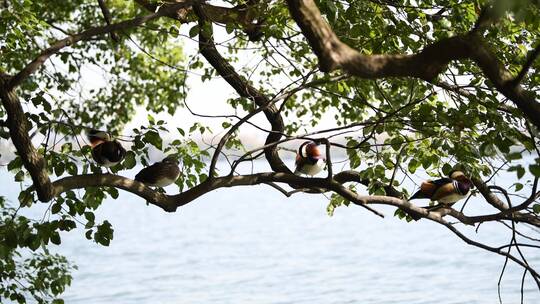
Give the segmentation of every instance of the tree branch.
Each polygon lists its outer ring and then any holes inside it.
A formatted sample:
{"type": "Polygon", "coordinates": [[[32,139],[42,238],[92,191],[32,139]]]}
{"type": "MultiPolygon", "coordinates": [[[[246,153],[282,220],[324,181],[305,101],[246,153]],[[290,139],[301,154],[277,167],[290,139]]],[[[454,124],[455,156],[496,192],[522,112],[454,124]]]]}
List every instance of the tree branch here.
{"type": "Polygon", "coordinates": [[[14,91],[17,86],[34,72],[51,56],[63,48],[79,41],[86,40],[98,35],[108,33],[114,30],[125,29],[139,25],[164,15],[185,6],[191,2],[186,2],[162,7],[158,12],[145,16],[139,17],[112,25],[92,28],[83,32],[58,41],[45,50],[35,59],[21,70],[19,73],[12,77],[2,73],[0,75],[0,97],[7,114],[7,124],[10,132],[10,136],[25,167],[28,171],[33,181],[39,200],[45,202],[51,200],[55,195],[54,188],[51,183],[47,172],[45,159],[37,151],[33,145],[29,136],[29,124],[21,105],[14,91]]]}
{"type": "Polygon", "coordinates": [[[49,47],[41,52],[40,55],[27,65],[9,81],[5,87],[8,91],[18,86],[23,81],[37,70],[51,56],[55,54],[62,49],[66,47],[74,44],[80,41],[88,40],[96,36],[109,33],[115,31],[122,30],[138,26],[147,22],[174,12],[181,8],[191,5],[192,1],[184,1],[186,2],[163,6],[156,12],[145,16],[138,17],[118,23],[105,26],[91,28],[82,32],[65,38],[54,43],[49,47]]]}
{"type": "MultiPolygon", "coordinates": [[[[200,2],[200,7],[204,12],[209,21],[222,24],[223,25],[231,24],[241,27],[248,36],[250,40],[254,41],[259,39],[261,35],[261,16],[265,15],[266,6],[258,1],[247,1],[247,3],[233,7],[223,7],[200,2]]],[[[196,22],[198,18],[192,7],[188,6],[175,12],[168,16],[183,23],[196,22]]],[[[150,12],[154,12],[159,6],[156,4],[146,0],[136,0],[134,1],[150,12]]]]}
{"type": "MultiPolygon", "coordinates": [[[[109,10],[104,1],[105,0],[98,0],[98,3],[102,12],[102,13],[107,25],[111,25],[111,15],[109,10]]],[[[112,31],[111,30],[110,35],[111,39],[116,42],[119,42],[119,39],[117,35],[112,31]]]]}
{"type": "Polygon", "coordinates": [[[110,174],[87,174],[85,175],[71,176],[62,178],[52,183],[54,190],[54,196],[57,196],[65,192],[70,190],[91,187],[100,187],[105,186],[118,188],[135,194],[145,199],[150,203],[162,208],[167,211],[173,211],[177,208],[173,205],[173,200],[168,196],[152,189],[142,183],[122,176],[110,174]]]}
{"type": "MultiPolygon", "coordinates": [[[[195,12],[199,17],[199,48],[201,53],[206,59],[216,70],[236,91],[240,96],[252,100],[260,108],[265,108],[264,113],[272,128],[272,132],[268,134],[265,144],[267,145],[279,141],[282,135],[284,128],[284,122],[277,108],[273,105],[268,105],[271,101],[262,93],[249,84],[249,82],[239,75],[235,70],[220,54],[216,48],[212,38],[212,25],[206,22],[207,18],[203,9],[198,5],[194,5],[195,12]]],[[[277,147],[273,145],[265,149],[265,155],[272,169],[277,172],[291,172],[283,162],[278,154],[277,147]]]]}
{"type": "Polygon", "coordinates": [[[11,78],[4,74],[0,74],[0,98],[7,114],[7,119],[6,123],[9,130],[11,139],[22,161],[24,166],[30,174],[39,199],[42,201],[49,201],[55,195],[47,173],[45,160],[37,151],[34,147],[29,136],[29,123],[26,117],[23,109],[13,89],[6,89],[7,84],[11,78]]]}
{"type": "Polygon", "coordinates": [[[503,211],[509,209],[509,206],[497,197],[489,188],[483,181],[478,178],[473,177],[472,179],[473,183],[475,186],[480,192],[487,202],[497,209],[501,211],[503,211]]]}
{"type": "Polygon", "coordinates": [[[178,207],[188,204],[203,195],[218,188],[226,188],[230,187],[282,183],[291,186],[309,188],[322,188],[333,191],[354,203],[368,209],[381,216],[381,214],[367,206],[371,204],[381,204],[394,206],[417,212],[429,219],[436,221],[443,221],[440,214],[428,212],[424,209],[401,199],[385,196],[372,196],[360,195],[351,191],[335,180],[326,178],[307,178],[288,173],[265,172],[247,175],[217,177],[213,179],[208,179],[200,184],[184,192],[174,195],[166,195],[153,190],[141,183],[122,176],[107,174],[91,174],[65,177],[52,183],[53,190],[52,195],[57,196],[64,192],[75,189],[106,186],[119,188],[137,195],[147,200],[151,203],[167,211],[172,212],[178,207]]]}
{"type": "MultiPolygon", "coordinates": [[[[474,100],[482,105],[486,106],[486,103],[484,101],[477,98],[476,94],[473,93],[461,88],[460,86],[455,85],[442,81],[432,83],[435,85],[440,87],[444,89],[455,93],[470,100],[474,100]]],[[[501,103],[497,105],[497,110],[514,115],[518,110],[515,108],[501,103]]]]}
{"type": "Polygon", "coordinates": [[[421,52],[411,55],[398,54],[394,55],[365,55],[341,42],[329,25],[322,17],[318,8],[313,0],[287,0],[290,13],[304,34],[318,59],[321,70],[325,72],[341,69],[353,75],[363,78],[404,77],[415,77],[431,82],[444,70],[451,61],[456,60],[471,59],[481,68],[487,78],[492,82],[499,92],[514,102],[531,122],[540,128],[540,104],[535,99],[535,94],[524,90],[519,84],[515,84],[511,75],[487,45],[479,33],[474,30],[467,34],[440,40],[424,48],[421,52]]]}
{"type": "Polygon", "coordinates": [[[448,223],[444,225],[461,239],[468,244],[506,257],[513,261],[522,267],[530,272],[534,279],[540,290],[540,275],[532,268],[525,262],[524,262],[507,252],[504,252],[501,248],[497,248],[491,247],[468,238],[453,226],[448,223]]]}

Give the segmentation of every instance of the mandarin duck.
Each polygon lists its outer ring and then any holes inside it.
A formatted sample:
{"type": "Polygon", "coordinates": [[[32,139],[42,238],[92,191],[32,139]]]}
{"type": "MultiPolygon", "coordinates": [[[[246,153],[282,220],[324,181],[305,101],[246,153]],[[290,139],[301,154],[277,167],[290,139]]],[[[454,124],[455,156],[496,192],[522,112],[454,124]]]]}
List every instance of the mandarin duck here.
{"type": "Polygon", "coordinates": [[[91,153],[94,160],[101,166],[109,168],[117,164],[123,160],[126,154],[126,150],[122,146],[117,140],[111,140],[110,134],[106,132],[93,129],[87,132],[87,137],[90,142],[91,148],[91,153]]]}
{"type": "MultiPolygon", "coordinates": [[[[409,200],[418,199],[429,199],[436,202],[440,203],[434,206],[422,207],[430,211],[434,211],[438,209],[451,206],[458,201],[467,197],[470,191],[474,186],[471,180],[460,171],[456,170],[450,173],[448,178],[440,178],[442,179],[424,181],[421,185],[420,188],[409,200]]],[[[413,214],[410,214],[416,221],[421,217],[413,214]]]]}
{"type": "Polygon", "coordinates": [[[142,169],[135,177],[135,180],[143,183],[148,186],[165,187],[174,183],[178,178],[180,174],[179,162],[177,158],[173,156],[168,156],[160,162],[157,162],[152,165],[142,169]]]}
{"type": "Polygon", "coordinates": [[[326,164],[326,160],[322,155],[321,151],[319,147],[315,142],[311,141],[307,141],[301,144],[297,152],[295,164],[296,166],[294,174],[304,174],[308,175],[313,176],[322,171],[326,164]]]}

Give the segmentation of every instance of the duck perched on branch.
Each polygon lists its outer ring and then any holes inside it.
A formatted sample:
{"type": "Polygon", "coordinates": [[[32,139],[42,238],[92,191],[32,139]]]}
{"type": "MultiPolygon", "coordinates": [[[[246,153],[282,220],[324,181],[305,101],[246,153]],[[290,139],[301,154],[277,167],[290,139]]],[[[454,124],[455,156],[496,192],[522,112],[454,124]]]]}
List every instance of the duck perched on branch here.
{"type": "Polygon", "coordinates": [[[111,140],[110,134],[106,132],[93,129],[91,129],[87,134],[88,139],[92,148],[92,156],[95,161],[101,166],[109,168],[117,164],[123,160],[126,154],[126,151],[120,143],[116,140],[111,140]]]}
{"type": "MultiPolygon", "coordinates": [[[[421,184],[420,189],[408,200],[419,199],[429,199],[436,202],[440,203],[434,206],[422,207],[430,211],[434,211],[446,207],[450,207],[458,201],[466,198],[470,191],[474,186],[472,182],[462,171],[455,170],[449,173],[449,178],[443,178],[435,180],[431,180],[425,181],[421,184]]],[[[411,215],[416,220],[418,219],[413,215],[411,215]]]]}
{"type": "Polygon", "coordinates": [[[165,187],[174,183],[178,178],[180,174],[179,163],[178,159],[173,156],[168,156],[160,162],[157,162],[152,165],[142,169],[135,177],[135,180],[143,183],[148,186],[161,187],[165,187]]]}
{"type": "Polygon", "coordinates": [[[326,164],[326,160],[322,155],[321,151],[319,147],[315,142],[311,141],[307,141],[302,143],[297,151],[295,164],[296,166],[294,174],[304,174],[308,175],[313,176],[317,174],[323,170],[326,164]]]}

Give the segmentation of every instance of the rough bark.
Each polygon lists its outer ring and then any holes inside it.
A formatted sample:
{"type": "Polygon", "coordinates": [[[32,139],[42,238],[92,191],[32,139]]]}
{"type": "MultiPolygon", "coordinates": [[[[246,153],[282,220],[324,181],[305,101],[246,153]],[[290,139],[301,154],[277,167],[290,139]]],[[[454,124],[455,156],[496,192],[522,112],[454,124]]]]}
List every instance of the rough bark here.
{"type": "Polygon", "coordinates": [[[352,75],[363,78],[404,77],[414,77],[433,82],[439,74],[443,72],[451,61],[467,59],[473,60],[483,72],[486,78],[490,80],[498,91],[513,102],[536,127],[540,129],[540,103],[536,100],[535,93],[524,90],[520,84],[515,82],[510,72],[506,70],[482,37],[478,28],[466,34],[444,39],[427,46],[417,54],[384,54],[366,55],[348,46],[339,39],[330,26],[322,17],[320,11],[313,0],[287,0],[290,13],[302,31],[319,60],[320,69],[325,72],[329,72],[340,69],[352,75]]]}
{"type": "MultiPolygon", "coordinates": [[[[250,40],[256,40],[260,39],[262,22],[265,10],[265,5],[256,1],[249,1],[245,4],[232,7],[225,7],[208,4],[201,1],[200,6],[209,20],[212,22],[219,23],[223,25],[230,24],[241,27],[240,28],[248,35],[250,40]]],[[[181,22],[182,23],[197,22],[198,18],[192,6],[188,6],[168,15],[168,16],[181,22]]],[[[158,8],[158,4],[145,0],[136,0],[134,1],[147,10],[153,12],[158,8]]],[[[183,2],[180,0],[176,1],[179,2],[183,2]]]]}
{"type": "Polygon", "coordinates": [[[11,139],[24,166],[30,174],[36,189],[39,200],[44,201],[49,201],[54,195],[54,191],[49,178],[46,167],[46,163],[44,159],[38,152],[33,145],[29,136],[29,123],[26,117],[23,109],[13,89],[7,88],[7,84],[10,80],[9,76],[0,74],[0,97],[7,116],[6,124],[9,130],[11,139]]]}
{"type": "MultiPolygon", "coordinates": [[[[272,131],[268,134],[265,145],[270,145],[265,151],[265,155],[270,164],[272,169],[277,172],[291,172],[279,157],[276,145],[271,144],[278,141],[282,136],[284,129],[284,123],[278,109],[265,95],[255,88],[246,80],[237,73],[234,68],[219,53],[216,48],[212,38],[212,25],[206,21],[207,19],[205,11],[199,5],[194,5],[195,11],[200,18],[199,25],[199,48],[201,53],[206,59],[216,70],[235,90],[240,96],[251,100],[260,108],[264,108],[264,114],[271,125],[272,131]]],[[[227,138],[225,136],[221,141],[215,154],[219,153],[227,138]]]]}

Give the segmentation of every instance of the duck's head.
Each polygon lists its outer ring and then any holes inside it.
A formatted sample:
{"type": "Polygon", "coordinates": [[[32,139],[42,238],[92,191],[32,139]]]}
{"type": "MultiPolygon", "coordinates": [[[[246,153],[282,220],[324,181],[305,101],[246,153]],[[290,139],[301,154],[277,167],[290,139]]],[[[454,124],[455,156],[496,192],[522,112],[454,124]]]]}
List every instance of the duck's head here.
{"type": "Polygon", "coordinates": [[[92,146],[95,146],[103,142],[109,141],[111,140],[111,136],[108,132],[92,129],[87,132],[88,141],[89,140],[92,146]]]}
{"type": "Polygon", "coordinates": [[[302,157],[308,158],[316,160],[320,159],[324,159],[321,150],[317,144],[315,142],[309,141],[310,142],[305,142],[302,146],[300,150],[300,153],[302,157]]]}
{"type": "Polygon", "coordinates": [[[468,184],[471,188],[475,186],[474,185],[472,182],[462,171],[458,170],[454,170],[450,172],[449,177],[459,182],[468,184]]]}

